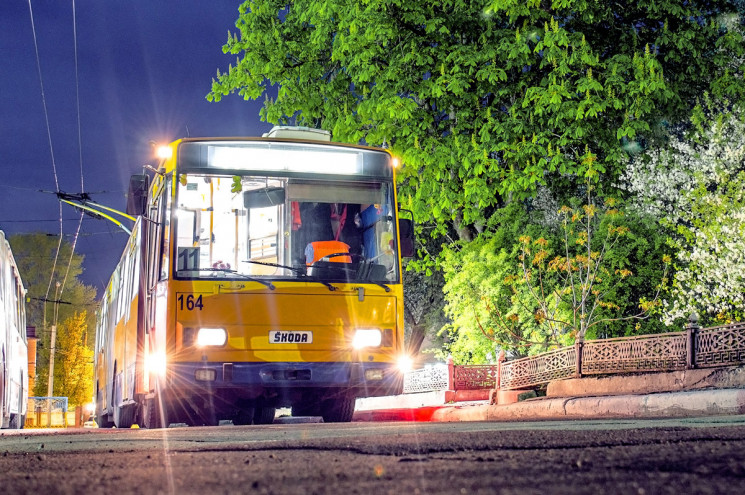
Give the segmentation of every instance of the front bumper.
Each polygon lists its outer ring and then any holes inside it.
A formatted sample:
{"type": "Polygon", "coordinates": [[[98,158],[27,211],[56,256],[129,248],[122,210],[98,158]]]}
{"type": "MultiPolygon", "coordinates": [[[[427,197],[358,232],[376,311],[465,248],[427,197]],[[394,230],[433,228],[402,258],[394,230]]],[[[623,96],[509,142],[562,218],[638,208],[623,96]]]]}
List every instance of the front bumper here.
{"type": "Polygon", "coordinates": [[[368,397],[401,394],[403,386],[403,374],[393,363],[240,363],[200,362],[198,363],[175,363],[170,367],[169,378],[169,388],[174,391],[203,390],[240,389],[256,393],[286,389],[346,389],[352,392],[358,397],[368,397]],[[215,377],[208,380],[197,380],[198,371],[203,376],[215,377]]]}

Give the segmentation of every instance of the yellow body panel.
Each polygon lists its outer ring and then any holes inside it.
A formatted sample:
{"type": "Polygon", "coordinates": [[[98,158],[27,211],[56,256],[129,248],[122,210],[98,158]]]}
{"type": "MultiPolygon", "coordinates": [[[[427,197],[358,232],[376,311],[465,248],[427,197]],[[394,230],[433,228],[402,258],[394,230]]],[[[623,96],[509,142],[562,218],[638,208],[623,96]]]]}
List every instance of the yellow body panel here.
{"type": "MultiPolygon", "coordinates": [[[[210,283],[190,284],[172,282],[174,287],[187,286],[193,290],[175,290],[171,298],[176,329],[174,343],[175,351],[170,360],[176,362],[212,361],[219,362],[347,362],[361,360],[395,363],[402,336],[397,334],[403,327],[397,302],[400,298],[401,286],[394,286],[390,294],[376,286],[364,286],[364,297],[360,298],[358,291],[348,287],[331,292],[325,287],[294,283],[278,284],[275,290],[245,288],[235,292],[225,292],[226,284],[213,283],[212,290],[206,290],[210,283]],[[226,344],[218,348],[197,348],[189,343],[184,345],[184,328],[190,328],[219,327],[227,330],[228,338],[226,344]],[[354,331],[359,328],[376,328],[382,331],[388,329],[393,337],[390,346],[361,353],[352,350],[351,343],[354,331]],[[269,343],[269,331],[297,331],[312,332],[312,343],[269,343]],[[196,298],[201,295],[201,307],[189,310],[183,302],[188,297],[196,298]]],[[[248,282],[247,286],[258,285],[248,282]]]]}

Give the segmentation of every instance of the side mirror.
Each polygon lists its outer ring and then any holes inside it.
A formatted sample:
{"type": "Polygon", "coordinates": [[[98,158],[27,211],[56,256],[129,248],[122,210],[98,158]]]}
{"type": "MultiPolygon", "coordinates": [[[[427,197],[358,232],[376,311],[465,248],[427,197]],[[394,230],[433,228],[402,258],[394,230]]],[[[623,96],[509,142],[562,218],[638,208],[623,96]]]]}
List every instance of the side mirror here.
{"type": "Polygon", "coordinates": [[[402,257],[407,258],[412,258],[415,256],[414,241],[414,224],[412,220],[406,219],[399,219],[400,252],[402,257]]]}
{"type": "Polygon", "coordinates": [[[244,191],[244,207],[249,208],[262,208],[279,205],[285,203],[285,188],[277,187],[244,191]]]}
{"type": "Polygon", "coordinates": [[[135,174],[130,177],[129,188],[127,196],[127,203],[126,214],[134,216],[140,216],[144,214],[146,210],[149,184],[149,177],[145,174],[135,174]]]}

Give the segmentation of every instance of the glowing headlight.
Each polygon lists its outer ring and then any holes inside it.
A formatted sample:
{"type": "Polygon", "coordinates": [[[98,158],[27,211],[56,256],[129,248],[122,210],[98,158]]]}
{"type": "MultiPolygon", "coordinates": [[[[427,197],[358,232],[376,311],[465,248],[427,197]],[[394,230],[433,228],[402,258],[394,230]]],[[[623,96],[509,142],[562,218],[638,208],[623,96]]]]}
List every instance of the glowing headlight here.
{"type": "Polygon", "coordinates": [[[156,156],[161,159],[168,159],[172,157],[172,150],[169,146],[165,145],[161,146],[159,146],[156,151],[156,156]]]}
{"type": "Polygon", "coordinates": [[[406,355],[401,355],[398,359],[397,366],[398,364],[398,369],[402,372],[407,372],[412,370],[413,366],[413,361],[410,356],[406,355]]]}
{"type": "Polygon", "coordinates": [[[227,340],[227,334],[225,329],[221,328],[199,328],[197,335],[197,346],[221,346],[225,344],[227,340]]]}
{"type": "Polygon", "coordinates": [[[367,347],[379,347],[382,341],[382,334],[380,330],[376,329],[357,329],[352,342],[353,349],[361,349],[367,347]]]}
{"type": "Polygon", "coordinates": [[[161,352],[153,352],[155,353],[148,354],[146,358],[146,369],[151,373],[155,373],[161,376],[165,376],[166,372],[166,357],[165,353],[161,352]]]}

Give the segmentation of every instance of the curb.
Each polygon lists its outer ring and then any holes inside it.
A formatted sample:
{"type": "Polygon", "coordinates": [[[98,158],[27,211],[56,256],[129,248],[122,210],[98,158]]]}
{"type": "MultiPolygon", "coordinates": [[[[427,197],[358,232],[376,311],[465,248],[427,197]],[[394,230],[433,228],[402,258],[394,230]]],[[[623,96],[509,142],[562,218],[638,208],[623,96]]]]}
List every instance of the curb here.
{"type": "Polygon", "coordinates": [[[475,405],[447,405],[416,408],[384,409],[355,412],[353,421],[424,421],[447,422],[470,421],[527,421],[546,420],[674,418],[745,414],[745,389],[715,389],[684,392],[673,392],[639,395],[622,395],[568,398],[543,398],[531,399],[514,404],[498,405],[479,404],[475,405]]]}

